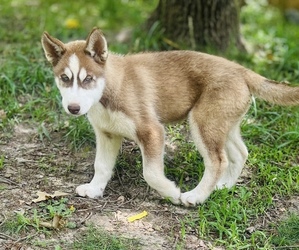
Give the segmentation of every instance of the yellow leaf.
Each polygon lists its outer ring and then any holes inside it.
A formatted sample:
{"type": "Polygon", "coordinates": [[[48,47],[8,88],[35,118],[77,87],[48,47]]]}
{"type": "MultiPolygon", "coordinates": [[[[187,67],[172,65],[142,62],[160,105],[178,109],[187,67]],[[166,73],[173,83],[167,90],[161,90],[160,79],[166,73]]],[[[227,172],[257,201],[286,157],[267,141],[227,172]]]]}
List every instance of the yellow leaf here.
{"type": "Polygon", "coordinates": [[[133,221],[141,219],[148,215],[147,211],[143,211],[143,212],[132,216],[128,217],[128,221],[130,222],[134,222],[133,221]]]}

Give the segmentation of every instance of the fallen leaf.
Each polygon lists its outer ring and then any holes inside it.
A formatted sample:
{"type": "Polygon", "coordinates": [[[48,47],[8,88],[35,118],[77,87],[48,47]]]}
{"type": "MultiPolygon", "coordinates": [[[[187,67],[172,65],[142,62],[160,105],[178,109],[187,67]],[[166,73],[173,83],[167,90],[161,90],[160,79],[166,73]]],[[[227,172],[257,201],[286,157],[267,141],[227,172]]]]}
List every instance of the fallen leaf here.
{"type": "Polygon", "coordinates": [[[48,222],[46,222],[40,221],[39,224],[40,226],[48,228],[53,228],[52,223],[48,222]]]}
{"type": "Polygon", "coordinates": [[[50,222],[40,221],[39,224],[41,226],[52,229],[58,229],[64,227],[65,223],[62,216],[57,214],[55,215],[54,216],[52,222],[50,222]]]}
{"type": "Polygon", "coordinates": [[[148,215],[147,211],[143,211],[143,212],[132,216],[128,217],[128,221],[131,222],[135,221],[136,220],[142,219],[144,217],[148,215]]]}
{"type": "Polygon", "coordinates": [[[55,191],[53,195],[50,196],[53,198],[62,196],[66,196],[71,194],[59,191],[55,191]]]}
{"type": "Polygon", "coordinates": [[[54,215],[53,221],[52,224],[53,228],[58,229],[60,226],[60,222],[62,218],[62,216],[58,215],[54,215]]]}
{"type": "Polygon", "coordinates": [[[35,203],[43,201],[50,199],[52,199],[56,197],[58,197],[70,195],[69,193],[65,193],[60,191],[55,191],[54,194],[49,194],[45,192],[37,191],[38,198],[31,200],[35,203]]]}

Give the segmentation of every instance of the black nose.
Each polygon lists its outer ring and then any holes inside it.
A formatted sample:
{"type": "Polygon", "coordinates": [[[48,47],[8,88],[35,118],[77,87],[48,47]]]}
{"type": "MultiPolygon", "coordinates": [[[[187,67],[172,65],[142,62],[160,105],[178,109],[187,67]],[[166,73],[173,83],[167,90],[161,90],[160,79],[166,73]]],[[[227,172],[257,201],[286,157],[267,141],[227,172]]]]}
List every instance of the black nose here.
{"type": "Polygon", "coordinates": [[[78,114],[80,110],[80,106],[76,104],[71,104],[69,105],[68,106],[68,110],[69,110],[71,114],[78,114]]]}

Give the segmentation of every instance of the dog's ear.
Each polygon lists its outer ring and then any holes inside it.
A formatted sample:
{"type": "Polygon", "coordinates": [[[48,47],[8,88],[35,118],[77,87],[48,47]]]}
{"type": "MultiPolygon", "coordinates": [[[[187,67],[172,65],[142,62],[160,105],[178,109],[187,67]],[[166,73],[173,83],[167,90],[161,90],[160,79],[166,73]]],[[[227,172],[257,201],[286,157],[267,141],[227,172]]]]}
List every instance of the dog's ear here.
{"type": "Polygon", "coordinates": [[[54,66],[58,63],[62,56],[65,52],[66,51],[65,47],[63,43],[57,39],[52,37],[46,32],[44,32],[41,40],[42,46],[45,53],[45,55],[48,61],[54,66]]]}
{"type": "Polygon", "coordinates": [[[107,42],[103,34],[98,28],[94,28],[89,35],[86,41],[86,43],[85,52],[89,54],[90,56],[94,58],[94,60],[98,63],[104,63],[107,59],[108,55],[108,51],[107,42]]]}

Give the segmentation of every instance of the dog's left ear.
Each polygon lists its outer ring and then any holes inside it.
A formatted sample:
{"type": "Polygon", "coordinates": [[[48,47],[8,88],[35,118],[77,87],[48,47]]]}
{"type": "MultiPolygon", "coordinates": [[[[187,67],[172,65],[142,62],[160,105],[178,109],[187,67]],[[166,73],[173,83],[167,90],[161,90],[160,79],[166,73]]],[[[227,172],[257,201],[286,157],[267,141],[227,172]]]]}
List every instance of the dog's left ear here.
{"type": "Polygon", "coordinates": [[[90,56],[94,58],[94,60],[98,63],[104,63],[107,59],[108,55],[108,51],[107,42],[103,34],[98,28],[94,28],[89,35],[86,41],[86,43],[85,52],[89,54],[90,56]]]}
{"type": "Polygon", "coordinates": [[[46,32],[44,32],[41,40],[42,46],[45,53],[45,55],[48,61],[54,66],[58,63],[62,56],[65,52],[66,51],[65,47],[63,43],[57,39],[52,37],[46,32]]]}

